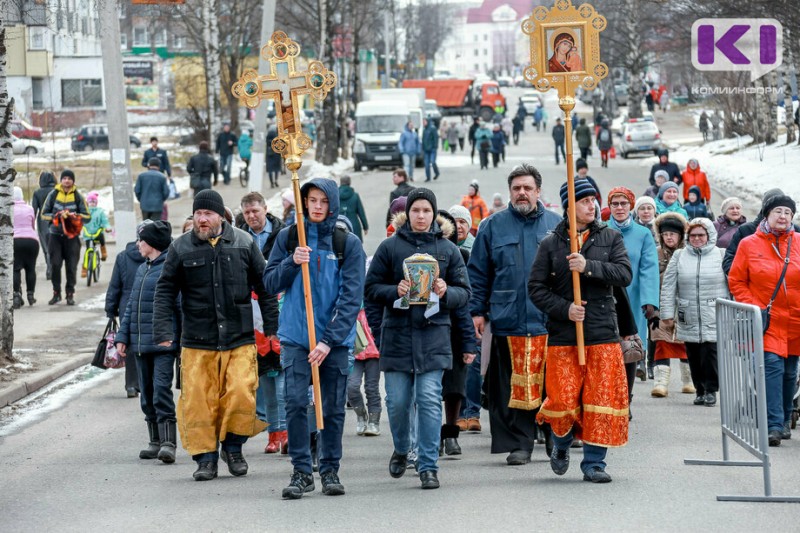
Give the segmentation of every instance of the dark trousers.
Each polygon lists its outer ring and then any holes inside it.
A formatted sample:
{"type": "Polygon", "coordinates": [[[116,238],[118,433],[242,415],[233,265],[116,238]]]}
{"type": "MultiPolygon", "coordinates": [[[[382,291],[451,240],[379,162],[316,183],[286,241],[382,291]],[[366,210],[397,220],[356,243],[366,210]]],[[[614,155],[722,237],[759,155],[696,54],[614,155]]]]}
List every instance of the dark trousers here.
{"type": "MultiPolygon", "coordinates": [[[[342,450],[342,438],[345,416],[345,403],[348,368],[348,349],[344,347],[333,347],[319,368],[322,399],[324,429],[319,432],[318,442],[319,464],[319,472],[333,471],[338,473],[342,450]]],[[[286,384],[285,388],[286,414],[290,456],[295,470],[309,474],[312,473],[307,407],[309,403],[308,390],[311,379],[311,369],[308,359],[308,348],[281,343],[281,347],[284,366],[286,384]]]]}
{"type": "Polygon", "coordinates": [[[512,137],[514,145],[517,145],[519,141],[519,132],[520,131],[516,130],[512,132],[512,137]]]}
{"type": "Polygon", "coordinates": [[[556,164],[558,164],[560,160],[559,159],[559,152],[565,161],[566,161],[566,157],[564,145],[564,144],[563,140],[562,142],[556,142],[555,145],[555,156],[556,164]]]}
{"type": "Polygon", "coordinates": [[[132,359],[137,359],[136,365],[140,392],[140,400],[141,408],[147,422],[176,422],[175,407],[172,390],[172,381],[174,377],[174,367],[175,355],[171,353],[166,354],[139,354],[135,357],[126,357],[126,364],[132,359]]]}
{"type": "Polygon", "coordinates": [[[360,409],[364,407],[364,398],[361,393],[361,389],[362,377],[364,382],[364,391],[366,395],[368,411],[370,414],[377,413],[381,413],[380,382],[380,378],[379,359],[375,358],[361,360],[355,360],[353,368],[347,382],[347,397],[352,407],[356,409],[360,409]]]}
{"type": "Polygon", "coordinates": [[[162,220],[161,216],[162,214],[162,210],[156,211],[148,211],[142,210],[142,214],[143,220],[148,220],[157,221],[162,220]]]}
{"type": "Polygon", "coordinates": [[[488,169],[488,166],[489,152],[485,150],[480,150],[479,154],[480,164],[480,168],[483,169],[488,169]]]}
{"type": "Polygon", "coordinates": [[[49,248],[49,239],[50,235],[48,223],[39,219],[37,222],[37,231],[39,238],[40,247],[44,255],[47,271],[47,279],[50,279],[51,271],[51,264],[49,248]]]}
{"type": "Polygon", "coordinates": [[[470,139],[470,143],[471,147],[470,152],[471,150],[471,163],[474,163],[474,157],[476,149],[476,144],[474,140],[472,139],[470,139]]]}
{"type": "Polygon", "coordinates": [[[710,342],[696,343],[686,342],[685,345],[692,376],[692,380],[696,390],[696,395],[701,395],[719,391],[718,377],[717,354],[717,346],[715,342],[710,342]]]}
{"type": "Polygon", "coordinates": [[[76,282],[76,270],[80,255],[80,239],[76,238],[68,238],[62,235],[50,234],[49,245],[52,268],[52,285],[54,292],[61,293],[61,265],[64,264],[66,280],[65,289],[67,294],[74,294],[76,282]]]}
{"type": "Polygon", "coordinates": [[[629,402],[632,401],[633,395],[633,388],[635,379],[636,369],[638,362],[634,362],[630,363],[625,363],[626,380],[627,382],[629,397],[629,402]]]}
{"type": "MultiPolygon", "coordinates": [[[[222,441],[221,448],[227,452],[241,452],[244,443],[248,440],[247,436],[238,435],[233,433],[227,433],[225,440],[222,441]]],[[[192,459],[198,463],[207,462],[218,463],[219,453],[216,451],[193,455],[192,459]]]]}
{"type": "Polygon", "coordinates": [[[502,154],[499,152],[492,152],[492,160],[493,166],[495,169],[498,165],[502,154]]]}
{"type": "Polygon", "coordinates": [[[588,147],[579,147],[580,152],[581,154],[581,158],[585,160],[588,158],[590,147],[586,146],[588,147]]]}
{"type": "Polygon", "coordinates": [[[13,240],[14,252],[13,281],[13,291],[16,293],[22,293],[21,284],[22,270],[26,271],[25,272],[26,289],[29,294],[35,292],[36,278],[36,262],[39,251],[39,243],[35,239],[25,238],[18,238],[13,240]]]}
{"type": "Polygon", "coordinates": [[[131,389],[140,390],[140,385],[138,373],[138,357],[130,357],[126,358],[125,373],[125,390],[131,389]]]}
{"type": "Polygon", "coordinates": [[[519,450],[532,451],[536,436],[536,415],[538,410],[524,410],[512,408],[508,406],[511,395],[511,377],[512,373],[511,358],[506,337],[494,335],[492,339],[492,353],[484,383],[488,398],[488,407],[492,440],[491,447],[491,453],[504,453],[519,450]]]}

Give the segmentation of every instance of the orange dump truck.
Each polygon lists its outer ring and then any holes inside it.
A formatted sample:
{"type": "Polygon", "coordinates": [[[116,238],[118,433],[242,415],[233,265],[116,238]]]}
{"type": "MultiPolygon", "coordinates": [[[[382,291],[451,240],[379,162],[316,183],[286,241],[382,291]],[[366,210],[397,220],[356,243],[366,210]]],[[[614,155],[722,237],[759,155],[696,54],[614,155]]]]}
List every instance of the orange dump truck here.
{"type": "Polygon", "coordinates": [[[486,81],[479,85],[473,80],[445,79],[447,80],[403,80],[403,88],[425,88],[426,98],[435,100],[443,115],[467,115],[478,116],[487,121],[491,119],[497,111],[505,115],[506,105],[506,98],[501,94],[499,84],[493,81],[486,81]]]}

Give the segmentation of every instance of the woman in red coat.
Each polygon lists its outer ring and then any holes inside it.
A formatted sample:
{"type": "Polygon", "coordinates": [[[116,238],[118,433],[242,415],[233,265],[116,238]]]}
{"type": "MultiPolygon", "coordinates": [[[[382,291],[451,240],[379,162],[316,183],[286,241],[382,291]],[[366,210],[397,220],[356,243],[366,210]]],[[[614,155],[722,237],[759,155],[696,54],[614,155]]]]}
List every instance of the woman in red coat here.
{"type": "Polygon", "coordinates": [[[800,350],[800,258],[800,241],[797,237],[792,222],[796,209],[795,202],[788,196],[780,195],[770,199],[763,208],[765,217],[754,234],[742,240],[735,256],[729,275],[729,289],[737,301],[756,305],[762,309],[767,308],[786,264],[785,277],[772,303],[769,326],[763,338],[766,381],[767,418],[770,446],[779,446],[782,439],[788,439],[791,435],[790,424],[800,350]]]}
{"type": "Polygon", "coordinates": [[[711,194],[711,190],[706,173],[700,169],[697,159],[690,159],[687,164],[686,170],[682,173],[684,202],[689,201],[689,191],[692,186],[696,186],[700,188],[702,198],[708,206],[710,202],[711,194]]]}

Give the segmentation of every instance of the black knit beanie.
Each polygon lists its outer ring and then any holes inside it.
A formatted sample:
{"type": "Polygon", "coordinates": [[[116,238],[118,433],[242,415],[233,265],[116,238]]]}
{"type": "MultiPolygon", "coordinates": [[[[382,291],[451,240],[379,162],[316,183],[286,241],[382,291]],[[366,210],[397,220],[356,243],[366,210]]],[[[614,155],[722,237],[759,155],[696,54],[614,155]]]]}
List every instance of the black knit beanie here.
{"type": "Polygon", "coordinates": [[[60,179],[60,180],[66,177],[66,178],[70,178],[74,183],[75,179],[75,175],[74,172],[69,169],[65,169],[61,172],[60,179]]]}
{"type": "Polygon", "coordinates": [[[205,209],[215,212],[224,218],[225,216],[225,209],[224,202],[220,194],[211,189],[205,189],[195,195],[193,203],[193,213],[200,209],[205,209]]]}
{"type": "Polygon", "coordinates": [[[410,211],[411,207],[415,201],[423,199],[429,201],[435,214],[438,213],[436,196],[432,191],[426,188],[419,187],[410,191],[407,197],[405,212],[407,217],[410,218],[410,211]]]}
{"type": "Polygon", "coordinates": [[[151,224],[147,224],[142,227],[139,232],[138,238],[157,250],[162,252],[168,248],[172,240],[171,234],[172,230],[169,222],[158,220],[151,224]]]}

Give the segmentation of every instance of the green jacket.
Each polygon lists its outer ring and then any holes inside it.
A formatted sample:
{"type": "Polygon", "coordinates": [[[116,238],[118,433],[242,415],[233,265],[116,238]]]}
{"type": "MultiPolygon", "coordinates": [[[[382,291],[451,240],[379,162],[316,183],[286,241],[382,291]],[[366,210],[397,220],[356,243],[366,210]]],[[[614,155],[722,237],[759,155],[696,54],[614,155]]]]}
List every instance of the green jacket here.
{"type": "Polygon", "coordinates": [[[587,148],[591,146],[593,138],[591,130],[589,126],[585,125],[580,125],[576,128],[575,133],[576,140],[580,148],[587,148]]]}
{"type": "Polygon", "coordinates": [[[359,195],[354,190],[351,186],[343,185],[339,187],[339,197],[340,214],[346,216],[350,221],[353,228],[353,232],[363,243],[362,227],[364,231],[369,229],[368,223],[365,211],[359,195]]]}

